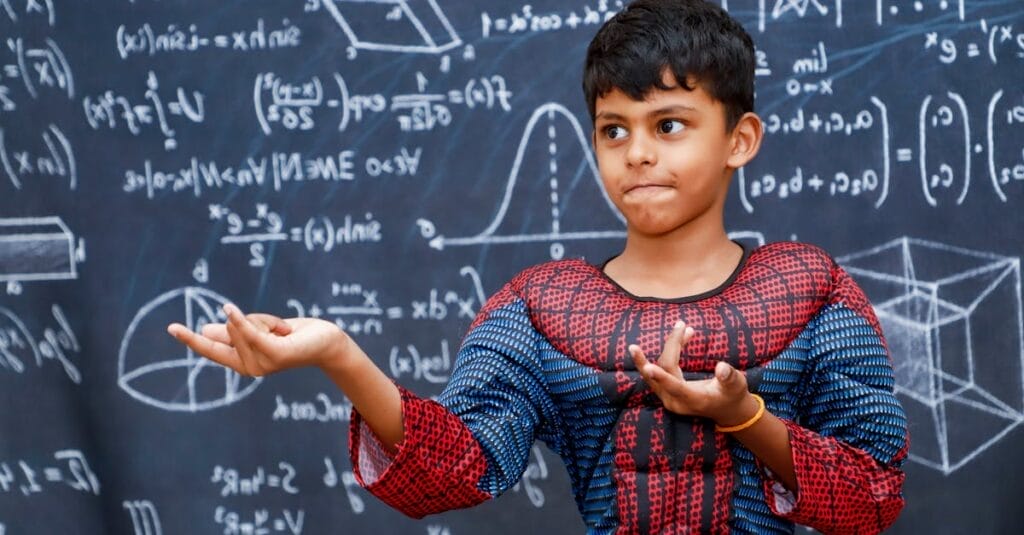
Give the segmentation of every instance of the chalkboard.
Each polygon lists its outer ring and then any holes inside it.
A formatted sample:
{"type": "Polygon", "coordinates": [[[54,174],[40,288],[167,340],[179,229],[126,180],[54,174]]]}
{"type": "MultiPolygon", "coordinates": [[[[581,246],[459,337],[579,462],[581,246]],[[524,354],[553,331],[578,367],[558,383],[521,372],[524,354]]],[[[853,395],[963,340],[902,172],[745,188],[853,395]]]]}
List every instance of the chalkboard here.
{"type": "MultiPolygon", "coordinates": [[[[414,521],[388,508],[355,484],[346,448],[350,405],[324,376],[309,369],[250,380],[190,355],[163,331],[171,320],[194,326],[219,319],[219,305],[230,300],[247,310],[330,319],[349,332],[397,382],[424,396],[438,395],[448,378],[459,342],[482,301],[522,267],[555,258],[582,257],[599,264],[621,248],[625,225],[602,195],[589,143],[591,128],[580,90],[581,61],[591,35],[622,3],[590,0],[539,0],[530,4],[463,0],[105,0],[0,0],[0,535],[37,533],[230,534],[584,532],[558,458],[538,444],[521,484],[492,503],[414,521]]],[[[735,176],[725,216],[733,237],[751,244],[796,239],[825,247],[867,291],[886,331],[912,436],[904,511],[891,533],[1010,533],[1022,526],[1024,359],[1020,258],[1024,249],[1024,4],[1019,0],[717,0],[747,26],[757,45],[757,106],[768,131],[760,156],[735,176]]]]}

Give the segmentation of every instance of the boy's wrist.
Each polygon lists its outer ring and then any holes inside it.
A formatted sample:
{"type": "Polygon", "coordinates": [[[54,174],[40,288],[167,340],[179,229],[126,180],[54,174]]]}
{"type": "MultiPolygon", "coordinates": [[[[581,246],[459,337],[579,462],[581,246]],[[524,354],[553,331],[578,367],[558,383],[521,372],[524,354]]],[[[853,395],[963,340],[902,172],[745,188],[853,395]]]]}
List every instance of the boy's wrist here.
{"type": "Polygon", "coordinates": [[[328,349],[322,357],[318,365],[321,370],[328,374],[337,373],[344,373],[353,365],[352,350],[356,343],[342,329],[337,328],[328,349]]]}
{"type": "Polygon", "coordinates": [[[716,424],[720,427],[730,427],[745,424],[759,412],[760,404],[751,392],[745,392],[741,400],[733,405],[732,409],[726,412],[713,418],[716,424]]]}

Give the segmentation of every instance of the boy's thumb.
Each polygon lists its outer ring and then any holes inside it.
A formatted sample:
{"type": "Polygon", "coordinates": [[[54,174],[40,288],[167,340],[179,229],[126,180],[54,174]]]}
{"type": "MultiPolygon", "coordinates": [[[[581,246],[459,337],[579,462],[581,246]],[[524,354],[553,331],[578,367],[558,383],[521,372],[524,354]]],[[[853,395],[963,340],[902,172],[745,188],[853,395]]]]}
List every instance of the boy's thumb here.
{"type": "Polygon", "coordinates": [[[718,381],[725,384],[728,384],[735,379],[736,371],[732,366],[722,360],[716,365],[715,374],[718,381]]]}

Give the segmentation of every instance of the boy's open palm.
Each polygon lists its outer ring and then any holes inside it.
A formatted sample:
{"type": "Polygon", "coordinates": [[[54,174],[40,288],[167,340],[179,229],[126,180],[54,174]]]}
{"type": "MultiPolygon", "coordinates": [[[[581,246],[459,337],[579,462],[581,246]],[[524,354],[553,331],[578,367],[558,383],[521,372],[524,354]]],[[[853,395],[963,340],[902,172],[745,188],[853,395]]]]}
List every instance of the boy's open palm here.
{"type": "Polygon", "coordinates": [[[282,370],[305,366],[319,366],[325,363],[331,353],[337,351],[340,329],[332,323],[323,320],[308,318],[297,318],[283,319],[267,314],[255,314],[245,315],[234,305],[228,304],[223,308],[228,317],[227,323],[216,323],[204,325],[200,333],[193,332],[181,324],[172,324],[167,327],[169,333],[197,353],[246,376],[262,376],[282,370]]]}
{"type": "Polygon", "coordinates": [[[737,421],[743,421],[743,403],[748,393],[746,377],[724,361],[717,363],[713,378],[689,381],[684,379],[679,364],[682,349],[694,335],[693,329],[678,321],[667,338],[661,355],[656,362],[649,361],[638,345],[630,345],[628,349],[638,370],[646,383],[662,402],[666,409],[677,414],[708,417],[720,424],[729,425],[737,421]]]}

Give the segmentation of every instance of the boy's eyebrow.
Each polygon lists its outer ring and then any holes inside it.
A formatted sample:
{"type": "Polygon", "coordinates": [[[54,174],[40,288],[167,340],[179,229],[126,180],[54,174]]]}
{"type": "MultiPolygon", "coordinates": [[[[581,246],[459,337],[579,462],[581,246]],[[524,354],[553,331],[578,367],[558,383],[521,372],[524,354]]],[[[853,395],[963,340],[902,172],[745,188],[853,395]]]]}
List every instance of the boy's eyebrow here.
{"type": "MultiPolygon", "coordinates": [[[[683,105],[670,105],[650,111],[647,115],[649,117],[656,117],[684,113],[690,113],[698,111],[695,107],[683,105]]],[[[607,111],[601,111],[595,116],[595,120],[623,121],[627,118],[618,113],[607,111]]]]}

